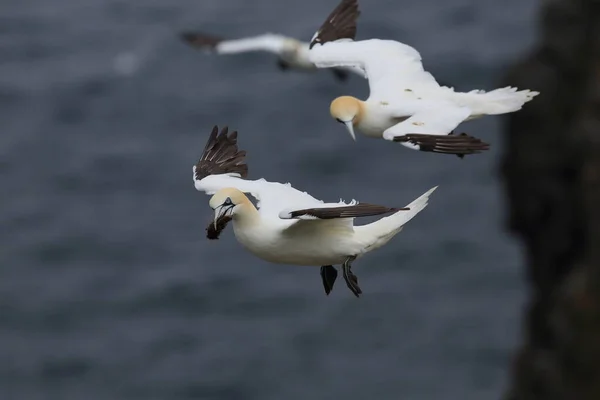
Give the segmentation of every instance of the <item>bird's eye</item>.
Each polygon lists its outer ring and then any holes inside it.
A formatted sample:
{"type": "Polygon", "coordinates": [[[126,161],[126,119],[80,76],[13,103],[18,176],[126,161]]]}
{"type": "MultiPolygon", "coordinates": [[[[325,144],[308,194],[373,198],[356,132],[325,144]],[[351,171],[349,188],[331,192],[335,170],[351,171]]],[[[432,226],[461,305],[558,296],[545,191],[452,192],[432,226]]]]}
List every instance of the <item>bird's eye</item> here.
{"type": "Polygon", "coordinates": [[[343,122],[341,119],[337,118],[336,117],[336,121],[340,123],[344,123],[343,122]]]}
{"type": "Polygon", "coordinates": [[[223,205],[228,206],[232,205],[233,204],[230,198],[227,198],[223,204],[223,205]]]}

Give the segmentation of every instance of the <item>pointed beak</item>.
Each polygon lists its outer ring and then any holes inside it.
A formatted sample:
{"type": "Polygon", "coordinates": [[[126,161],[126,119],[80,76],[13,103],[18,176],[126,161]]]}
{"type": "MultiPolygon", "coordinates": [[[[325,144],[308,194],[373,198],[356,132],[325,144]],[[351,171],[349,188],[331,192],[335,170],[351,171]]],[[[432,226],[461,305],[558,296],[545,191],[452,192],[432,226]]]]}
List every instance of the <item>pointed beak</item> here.
{"type": "Polygon", "coordinates": [[[344,123],[348,130],[353,140],[356,141],[355,133],[354,132],[353,125],[352,121],[346,121],[348,122],[344,122],[344,123]]]}

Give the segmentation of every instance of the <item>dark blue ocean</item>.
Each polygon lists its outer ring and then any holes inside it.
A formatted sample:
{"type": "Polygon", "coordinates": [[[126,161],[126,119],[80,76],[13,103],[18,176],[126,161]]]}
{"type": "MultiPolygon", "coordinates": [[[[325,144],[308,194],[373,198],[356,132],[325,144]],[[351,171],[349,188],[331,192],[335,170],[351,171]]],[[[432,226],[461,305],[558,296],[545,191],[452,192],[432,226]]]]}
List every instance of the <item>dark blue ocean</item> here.
{"type": "MultiPolygon", "coordinates": [[[[497,169],[503,146],[500,116],[465,123],[459,128],[492,144],[490,152],[464,158],[416,152],[391,143],[359,136],[356,144],[328,114],[329,101],[341,94],[368,95],[367,81],[353,75],[347,84],[334,81],[329,71],[308,74],[278,71],[272,58],[257,54],[219,57],[198,52],[178,40],[180,30],[196,29],[229,37],[278,32],[308,40],[338,1],[212,0],[150,1],[94,0],[4,0],[0,20],[0,400],[155,400],[202,399],[237,400],[498,399],[508,382],[510,364],[521,334],[521,317],[526,296],[520,246],[505,229],[506,206],[497,169]],[[329,298],[324,293],[317,268],[268,264],[244,251],[228,229],[219,241],[207,241],[204,230],[212,216],[207,197],[193,188],[192,169],[214,124],[238,130],[240,147],[248,151],[250,177],[287,182],[326,201],[351,200],[401,207],[437,184],[429,206],[385,247],[356,262],[354,269],[365,295],[357,300],[340,279],[329,298]]],[[[505,69],[534,45],[537,2],[517,0],[362,0],[357,38],[393,38],[417,47],[432,74],[462,90],[494,88],[505,69]]]]}

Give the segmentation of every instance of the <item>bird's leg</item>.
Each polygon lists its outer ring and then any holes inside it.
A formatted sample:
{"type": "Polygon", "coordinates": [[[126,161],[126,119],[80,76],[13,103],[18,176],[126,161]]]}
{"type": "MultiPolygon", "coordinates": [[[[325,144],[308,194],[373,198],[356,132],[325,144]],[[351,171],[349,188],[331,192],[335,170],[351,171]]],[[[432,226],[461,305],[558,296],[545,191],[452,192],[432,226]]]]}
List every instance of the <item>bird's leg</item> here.
{"type": "Polygon", "coordinates": [[[357,298],[361,293],[362,295],[362,291],[358,285],[358,277],[351,272],[351,264],[356,258],[356,256],[349,256],[343,264],[342,269],[344,278],[348,287],[357,298]]]}
{"type": "Polygon", "coordinates": [[[333,287],[338,274],[337,270],[331,265],[321,266],[320,273],[325,291],[326,295],[329,295],[333,287]]]}

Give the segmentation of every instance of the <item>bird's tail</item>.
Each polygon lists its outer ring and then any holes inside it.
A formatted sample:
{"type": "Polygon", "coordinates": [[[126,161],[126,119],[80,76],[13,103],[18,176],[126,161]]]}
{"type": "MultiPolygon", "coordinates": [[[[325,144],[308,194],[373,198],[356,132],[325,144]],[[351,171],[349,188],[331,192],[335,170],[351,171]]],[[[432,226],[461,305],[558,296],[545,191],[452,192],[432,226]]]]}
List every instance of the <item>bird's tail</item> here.
{"type": "Polygon", "coordinates": [[[460,103],[471,108],[473,116],[492,115],[503,114],[513,112],[520,110],[525,103],[531,101],[539,92],[527,90],[519,90],[513,87],[504,87],[487,92],[480,90],[475,90],[464,93],[456,93],[460,103]]]}
{"type": "Polygon", "coordinates": [[[372,223],[366,225],[353,227],[359,236],[370,237],[373,241],[373,245],[369,247],[369,251],[381,246],[388,242],[394,236],[401,231],[403,226],[407,223],[428,205],[429,196],[437,189],[437,186],[432,188],[406,206],[409,210],[403,211],[399,211],[387,217],[382,218],[372,223]]]}

